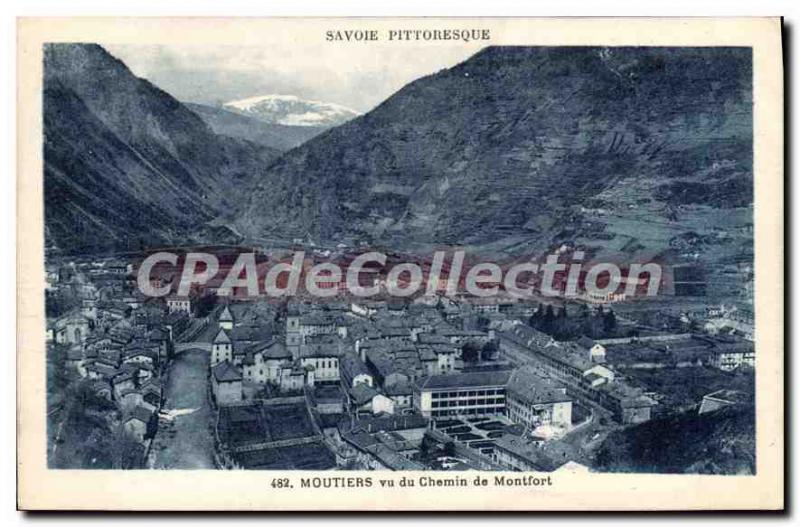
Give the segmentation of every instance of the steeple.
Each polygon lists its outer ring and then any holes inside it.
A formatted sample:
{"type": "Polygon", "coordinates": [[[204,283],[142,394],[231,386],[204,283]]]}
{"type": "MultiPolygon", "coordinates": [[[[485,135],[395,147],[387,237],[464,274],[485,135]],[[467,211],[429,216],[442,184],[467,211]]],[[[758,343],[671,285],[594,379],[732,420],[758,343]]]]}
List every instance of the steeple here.
{"type": "Polygon", "coordinates": [[[234,318],[228,306],[226,304],[219,316],[218,321],[220,329],[229,330],[233,329],[234,323],[234,318]]]}

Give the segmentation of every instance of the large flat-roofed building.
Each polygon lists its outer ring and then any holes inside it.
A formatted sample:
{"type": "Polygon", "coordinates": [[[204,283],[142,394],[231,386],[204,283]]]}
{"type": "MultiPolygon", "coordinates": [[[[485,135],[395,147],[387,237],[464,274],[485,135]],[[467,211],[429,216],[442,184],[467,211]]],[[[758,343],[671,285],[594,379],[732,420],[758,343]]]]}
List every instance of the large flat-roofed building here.
{"type": "Polygon", "coordinates": [[[415,391],[414,404],[418,411],[426,417],[437,418],[459,415],[501,415],[505,413],[506,405],[506,388],[512,370],[501,370],[499,371],[481,371],[429,376],[419,382],[415,391]]]}

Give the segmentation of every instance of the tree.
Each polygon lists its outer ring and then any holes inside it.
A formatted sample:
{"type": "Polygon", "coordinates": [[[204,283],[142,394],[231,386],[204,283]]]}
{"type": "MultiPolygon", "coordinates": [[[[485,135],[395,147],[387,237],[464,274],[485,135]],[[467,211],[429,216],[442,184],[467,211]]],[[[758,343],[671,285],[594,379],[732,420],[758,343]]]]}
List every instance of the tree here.
{"type": "Polygon", "coordinates": [[[70,290],[62,290],[52,293],[47,293],[45,297],[45,309],[47,318],[57,318],[80,306],[81,303],[77,296],[70,290]]]}
{"type": "Polygon", "coordinates": [[[544,332],[548,334],[552,332],[555,319],[555,317],[552,305],[547,305],[544,314],[540,323],[541,325],[540,329],[544,332]]]}
{"type": "Polygon", "coordinates": [[[274,320],[275,322],[279,322],[285,319],[288,313],[288,299],[283,298],[276,307],[275,311],[274,320]]]}
{"type": "Polygon", "coordinates": [[[60,422],[52,422],[53,428],[49,460],[55,468],[112,468],[114,456],[112,423],[119,422],[119,413],[114,403],[94,393],[90,381],[79,381],[68,386],[63,412],[59,412],[60,422]]]}
{"type": "Polygon", "coordinates": [[[498,347],[496,341],[490,340],[485,343],[482,349],[481,356],[482,360],[492,360],[498,351],[498,347]]]}
{"type": "Polygon", "coordinates": [[[423,461],[428,461],[436,456],[437,452],[439,449],[439,443],[428,434],[426,433],[423,437],[420,445],[419,452],[419,459],[423,461]]]}
{"type": "Polygon", "coordinates": [[[198,301],[195,306],[195,315],[200,318],[208,316],[213,310],[216,307],[218,299],[217,295],[211,294],[206,294],[201,297],[198,301]]]}
{"type": "Polygon", "coordinates": [[[119,426],[114,434],[110,447],[111,453],[111,464],[113,469],[134,469],[143,468],[144,462],[144,450],[143,446],[126,432],[122,426],[119,426]]]}
{"type": "Polygon", "coordinates": [[[538,328],[541,320],[544,314],[544,305],[540,302],[535,310],[531,316],[529,320],[529,324],[533,327],[538,328]]]}
{"type": "Polygon", "coordinates": [[[603,330],[606,335],[611,335],[615,332],[617,325],[616,318],[613,310],[609,309],[602,317],[603,325],[603,330]]]}
{"type": "Polygon", "coordinates": [[[480,348],[476,342],[472,341],[466,341],[462,346],[461,352],[462,360],[465,362],[478,362],[480,359],[480,348]]]}
{"type": "Polygon", "coordinates": [[[582,328],[582,333],[591,338],[601,338],[605,336],[604,324],[603,323],[605,315],[602,306],[589,315],[587,319],[583,321],[582,328]]]}

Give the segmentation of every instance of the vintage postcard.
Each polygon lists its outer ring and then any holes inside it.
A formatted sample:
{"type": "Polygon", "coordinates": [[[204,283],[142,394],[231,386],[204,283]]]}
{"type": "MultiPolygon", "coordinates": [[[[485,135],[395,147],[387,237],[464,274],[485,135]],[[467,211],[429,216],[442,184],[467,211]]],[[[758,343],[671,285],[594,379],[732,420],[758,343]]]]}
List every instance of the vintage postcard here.
{"type": "Polygon", "coordinates": [[[783,81],[780,19],[399,19],[28,18],[19,20],[18,149],[18,504],[27,510],[686,510],[779,509],[783,508],[783,81]]]}

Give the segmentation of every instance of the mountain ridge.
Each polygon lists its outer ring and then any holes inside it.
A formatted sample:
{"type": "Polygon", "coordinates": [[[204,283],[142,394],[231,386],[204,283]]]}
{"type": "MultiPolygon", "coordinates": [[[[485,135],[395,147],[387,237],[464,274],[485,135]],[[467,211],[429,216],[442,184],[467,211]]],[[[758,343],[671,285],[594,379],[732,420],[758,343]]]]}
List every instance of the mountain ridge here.
{"type": "Polygon", "coordinates": [[[373,110],[319,136],[274,161],[236,225],[250,236],[311,237],[318,241],[361,241],[391,244],[397,248],[445,245],[518,246],[516,250],[542,250],[574,238],[629,253],[638,244],[647,253],[669,249],[670,238],[702,225],[702,206],[713,211],[739,207],[744,224],[752,201],[752,115],[750,51],[743,48],[541,48],[488,47],[462,63],[409,83],[373,110]],[[660,216],[667,227],[653,227],[647,240],[625,231],[634,219],[650,220],[660,216]],[[676,208],[697,206],[680,220],[673,220],[676,208]],[[618,219],[595,212],[612,206],[618,219]],[[617,238],[614,244],[605,243],[601,236],[617,238]]]}
{"type": "Polygon", "coordinates": [[[168,94],[145,80],[135,77],[125,65],[96,44],[47,44],[44,50],[44,179],[46,243],[67,252],[132,247],[163,243],[185,243],[195,238],[207,228],[206,223],[222,216],[234,216],[240,201],[234,194],[247,194],[266,166],[279,154],[277,150],[253,143],[215,134],[202,119],[168,94]]]}
{"type": "Polygon", "coordinates": [[[247,114],[228,110],[224,108],[194,103],[184,103],[184,105],[197,114],[218,134],[246,140],[283,151],[289,150],[298,146],[325,131],[328,127],[310,126],[292,126],[269,123],[247,114]]]}

